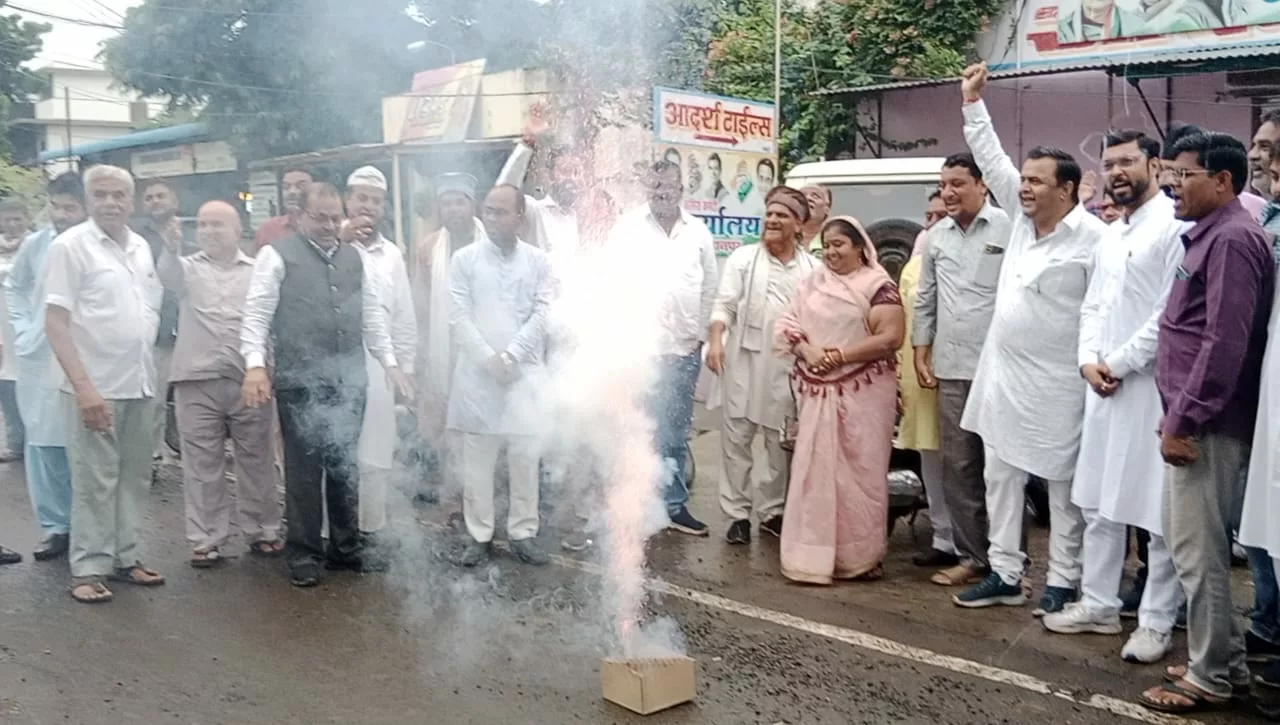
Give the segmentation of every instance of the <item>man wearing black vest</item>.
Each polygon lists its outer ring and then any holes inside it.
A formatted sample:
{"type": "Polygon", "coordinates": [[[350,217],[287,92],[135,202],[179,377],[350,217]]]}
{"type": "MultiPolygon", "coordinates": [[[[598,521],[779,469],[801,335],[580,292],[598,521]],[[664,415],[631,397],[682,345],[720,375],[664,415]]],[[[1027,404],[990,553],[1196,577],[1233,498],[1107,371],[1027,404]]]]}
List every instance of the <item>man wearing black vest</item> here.
{"type": "Polygon", "coordinates": [[[364,267],[359,253],[337,237],[344,217],[340,193],[329,183],[314,183],[307,189],[298,234],[277,241],[259,251],[246,302],[240,348],[247,367],[243,388],[245,403],[256,408],[270,402],[273,387],[266,363],[269,341],[275,345],[274,384],[284,442],[287,536],[291,582],[300,588],[318,584],[321,568],[371,571],[378,567],[363,559],[357,519],[359,478],[356,451],[364,413],[367,378],[363,347],[382,363],[397,392],[411,398],[411,385],[399,368],[391,346],[386,316],[377,301],[374,277],[364,267]],[[330,532],[327,553],[322,542],[323,510],[327,501],[330,532]]]}

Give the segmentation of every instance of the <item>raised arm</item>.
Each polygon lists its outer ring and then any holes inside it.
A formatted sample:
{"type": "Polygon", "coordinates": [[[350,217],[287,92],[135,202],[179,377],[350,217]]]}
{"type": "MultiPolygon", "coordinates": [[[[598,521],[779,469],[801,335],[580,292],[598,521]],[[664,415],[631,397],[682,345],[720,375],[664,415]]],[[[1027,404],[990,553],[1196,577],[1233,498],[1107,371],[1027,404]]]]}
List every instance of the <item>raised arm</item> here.
{"type": "Polygon", "coordinates": [[[975,64],[965,70],[961,86],[963,98],[964,136],[989,188],[1000,206],[1012,216],[1019,207],[1019,190],[1021,183],[1021,173],[1010,157],[1006,154],[996,133],[990,115],[981,95],[989,77],[986,64],[975,64]]]}

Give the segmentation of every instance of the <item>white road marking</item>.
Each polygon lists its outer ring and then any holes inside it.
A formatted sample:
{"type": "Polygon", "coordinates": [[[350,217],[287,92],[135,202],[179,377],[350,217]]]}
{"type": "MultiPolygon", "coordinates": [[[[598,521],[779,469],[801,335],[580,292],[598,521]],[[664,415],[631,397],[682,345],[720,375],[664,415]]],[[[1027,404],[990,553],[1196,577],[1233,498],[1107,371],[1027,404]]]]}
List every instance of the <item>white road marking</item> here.
{"type": "MultiPolygon", "coordinates": [[[[855,630],[811,620],[669,583],[650,579],[646,584],[650,590],[711,608],[851,645],[858,648],[989,681],[1068,701],[1075,704],[1152,725],[1205,725],[1202,721],[1184,717],[1158,713],[1133,702],[1095,693],[1085,700],[1048,681],[1018,672],[935,652],[855,630]]],[[[558,555],[551,555],[553,562],[560,566],[601,576],[605,572],[600,566],[558,555]]]]}

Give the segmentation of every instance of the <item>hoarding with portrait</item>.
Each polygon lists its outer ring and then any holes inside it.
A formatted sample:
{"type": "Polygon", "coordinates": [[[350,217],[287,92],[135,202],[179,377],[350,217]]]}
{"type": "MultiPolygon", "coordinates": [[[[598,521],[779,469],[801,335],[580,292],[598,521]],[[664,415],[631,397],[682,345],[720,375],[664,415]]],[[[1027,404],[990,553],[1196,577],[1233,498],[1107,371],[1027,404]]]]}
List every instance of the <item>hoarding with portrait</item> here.
{"type": "Polygon", "coordinates": [[[654,124],[657,155],[681,167],[684,186],[684,209],[705,222],[713,234],[718,255],[726,256],[739,246],[758,242],[762,234],[765,208],[764,197],[777,182],[776,119],[773,105],[748,100],[706,95],[657,87],[654,92],[654,124]]]}

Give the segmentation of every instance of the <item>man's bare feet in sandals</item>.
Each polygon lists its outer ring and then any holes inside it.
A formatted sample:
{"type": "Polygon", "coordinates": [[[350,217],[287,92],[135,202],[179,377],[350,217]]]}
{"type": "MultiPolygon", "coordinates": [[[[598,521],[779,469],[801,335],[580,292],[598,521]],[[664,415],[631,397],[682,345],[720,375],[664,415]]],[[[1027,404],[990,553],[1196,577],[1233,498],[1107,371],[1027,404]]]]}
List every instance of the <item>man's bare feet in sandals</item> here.
{"type": "Polygon", "coordinates": [[[106,603],[112,601],[114,597],[113,593],[101,582],[85,582],[74,586],[70,591],[70,595],[78,602],[86,604],[106,603]]]}
{"type": "MultiPolygon", "coordinates": [[[[1187,670],[1187,664],[1167,666],[1164,670],[1163,677],[1166,682],[1176,683],[1185,677],[1187,670]]],[[[1237,683],[1233,683],[1233,697],[1240,699],[1246,698],[1251,694],[1252,684],[1247,680],[1237,683]]]]}
{"type": "Polygon", "coordinates": [[[975,568],[962,563],[948,568],[937,571],[929,580],[936,585],[950,587],[966,585],[981,578],[981,573],[975,568]]]}
{"type": "Polygon", "coordinates": [[[284,552],[285,546],[285,542],[277,538],[270,540],[261,540],[253,542],[249,547],[250,552],[255,556],[266,557],[278,557],[284,552]]]}
{"type": "Polygon", "coordinates": [[[1223,708],[1232,704],[1232,698],[1222,698],[1208,694],[1184,678],[1170,680],[1173,668],[1167,668],[1166,679],[1159,685],[1143,692],[1138,698],[1139,703],[1150,709],[1165,713],[1180,714],[1223,708]]]}
{"type": "Polygon", "coordinates": [[[160,574],[139,564],[131,567],[120,568],[115,570],[112,574],[108,575],[108,580],[145,587],[153,587],[165,584],[165,578],[160,574]]]}

